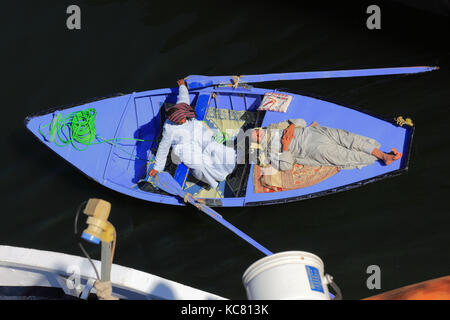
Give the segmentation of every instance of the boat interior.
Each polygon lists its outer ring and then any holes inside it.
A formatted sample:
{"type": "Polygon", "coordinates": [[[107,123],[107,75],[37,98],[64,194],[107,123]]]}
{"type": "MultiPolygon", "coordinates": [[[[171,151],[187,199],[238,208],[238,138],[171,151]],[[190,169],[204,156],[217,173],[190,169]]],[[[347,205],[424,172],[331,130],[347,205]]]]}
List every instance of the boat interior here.
{"type": "MultiPolygon", "coordinates": [[[[258,205],[300,200],[336,192],[363,185],[367,183],[401,173],[407,169],[414,127],[397,125],[393,119],[382,118],[359,109],[302,94],[278,91],[293,96],[286,112],[262,111],[257,110],[266,94],[276,91],[262,88],[246,87],[231,88],[227,87],[215,86],[190,90],[190,103],[195,109],[197,119],[203,121],[208,127],[220,131],[231,130],[237,134],[250,128],[259,127],[266,127],[289,119],[300,118],[305,120],[307,125],[316,122],[320,125],[342,129],[375,139],[382,145],[382,151],[389,151],[393,146],[405,155],[401,160],[386,166],[379,162],[361,169],[345,170],[338,172],[329,172],[313,168],[297,170],[296,177],[301,180],[308,176],[307,184],[299,180],[297,187],[288,189],[280,187],[272,181],[264,181],[258,166],[246,162],[237,165],[234,171],[215,190],[195,179],[186,165],[173,163],[169,154],[165,168],[183,188],[187,192],[211,206],[237,206],[258,205]]],[[[96,126],[97,136],[105,141],[114,139],[114,142],[96,144],[83,151],[76,150],[72,147],[60,148],[40,134],[40,127],[51,122],[55,113],[49,112],[28,117],[25,123],[39,140],[86,175],[105,186],[122,193],[145,200],[183,206],[183,201],[175,196],[169,195],[146,181],[161,139],[163,125],[166,119],[164,110],[166,106],[176,103],[179,88],[167,88],[128,94],[106,99],[102,99],[57,110],[65,115],[69,113],[92,108],[97,110],[96,126]]]]}
{"type": "MultiPolygon", "coordinates": [[[[264,118],[266,111],[257,111],[264,95],[260,94],[221,92],[210,92],[206,94],[195,93],[191,94],[191,105],[195,106],[196,115],[198,120],[202,120],[209,128],[223,132],[232,132],[237,135],[251,128],[260,127],[264,118]]],[[[195,178],[187,167],[182,163],[178,165],[171,161],[169,154],[164,171],[169,172],[182,187],[186,191],[201,198],[212,199],[241,197],[245,196],[251,165],[248,160],[248,152],[245,163],[237,165],[234,171],[214,189],[205,183],[195,178]]],[[[146,141],[136,144],[136,153],[144,159],[153,159],[157,151],[159,142],[162,137],[162,127],[166,119],[164,112],[159,112],[148,124],[140,127],[135,136],[146,141]]],[[[160,190],[150,183],[141,180],[146,180],[149,167],[148,161],[138,160],[136,164],[136,174],[135,181],[141,181],[137,184],[139,189],[155,193],[166,194],[160,190]]],[[[176,95],[169,95],[163,102],[159,102],[160,110],[164,110],[166,106],[174,104],[176,100],[176,95]]],[[[233,142],[236,149],[236,138],[233,142]]]]}
{"type": "MultiPolygon", "coordinates": [[[[195,109],[198,120],[203,120],[209,127],[221,130],[233,128],[237,130],[258,127],[263,127],[292,118],[304,118],[308,125],[315,121],[322,125],[344,129],[373,138],[387,146],[394,146],[406,155],[409,151],[411,129],[397,126],[390,121],[376,117],[356,109],[344,107],[334,103],[306,96],[293,94],[293,99],[286,113],[257,110],[268,89],[236,90],[217,88],[190,92],[191,104],[195,109]]],[[[165,168],[186,191],[212,206],[220,206],[225,198],[229,201],[236,200],[236,205],[242,205],[245,201],[257,204],[268,201],[276,202],[278,199],[306,197],[313,193],[319,194],[324,191],[331,190],[347,185],[351,185],[385,175],[405,167],[407,157],[388,167],[378,163],[362,169],[344,170],[337,174],[325,172],[323,180],[296,190],[264,189],[258,190],[257,182],[254,178],[256,166],[248,163],[237,165],[236,169],[214,190],[195,178],[184,164],[174,164],[168,156],[165,168]]],[[[130,127],[138,128],[134,131],[134,138],[145,140],[131,145],[128,153],[136,155],[136,160],[129,157],[127,165],[123,160],[126,155],[117,148],[113,151],[104,175],[112,182],[129,185],[133,183],[136,191],[165,195],[164,191],[158,189],[151,184],[145,181],[153,158],[157,151],[165,119],[164,106],[176,103],[177,90],[169,94],[138,95],[134,97],[134,109],[129,107],[116,136],[129,136],[130,127]],[[123,175],[117,176],[117,163],[122,167],[134,167],[131,178],[123,175]],[[115,162],[114,157],[123,159],[115,162]]]]}

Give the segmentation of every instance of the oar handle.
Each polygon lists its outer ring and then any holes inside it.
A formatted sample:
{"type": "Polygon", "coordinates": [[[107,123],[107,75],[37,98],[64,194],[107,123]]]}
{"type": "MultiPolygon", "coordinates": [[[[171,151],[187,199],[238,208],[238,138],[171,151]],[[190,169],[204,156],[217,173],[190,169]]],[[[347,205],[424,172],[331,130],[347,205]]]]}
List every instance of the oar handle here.
{"type": "Polygon", "coordinates": [[[266,255],[272,255],[273,253],[269,250],[260,244],[243,232],[227,221],[219,214],[215,211],[209,207],[203,204],[198,205],[200,206],[195,206],[200,209],[203,212],[207,214],[215,220],[243,239],[266,255]]]}
{"type": "Polygon", "coordinates": [[[202,212],[206,214],[221,224],[252,245],[263,253],[267,255],[271,255],[273,253],[270,251],[243,232],[224,219],[221,215],[212,209],[208,206],[202,203],[197,201],[194,197],[182,189],[178,182],[167,172],[159,172],[154,178],[152,182],[151,178],[149,181],[155,184],[159,188],[171,194],[181,198],[186,202],[198,208],[202,212]]]}

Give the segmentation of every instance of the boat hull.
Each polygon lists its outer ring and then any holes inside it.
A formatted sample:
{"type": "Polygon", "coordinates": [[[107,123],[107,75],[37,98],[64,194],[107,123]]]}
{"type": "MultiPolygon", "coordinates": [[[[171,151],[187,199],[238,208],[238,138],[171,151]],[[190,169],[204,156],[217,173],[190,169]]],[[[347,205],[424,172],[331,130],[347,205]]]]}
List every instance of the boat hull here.
{"type": "MultiPolygon", "coordinates": [[[[90,108],[97,109],[96,131],[102,139],[124,138],[141,139],[145,141],[121,140],[113,144],[109,143],[96,144],[83,151],[78,151],[71,146],[59,147],[49,141],[38,131],[43,125],[51,122],[55,111],[27,117],[25,121],[27,128],[43,143],[82,172],[104,186],[127,195],[148,201],[176,205],[184,205],[183,201],[175,196],[141,189],[137,185],[145,175],[149,153],[154,154],[157,149],[157,140],[160,136],[165,114],[161,111],[165,103],[175,103],[178,91],[176,87],[128,94],[69,107],[56,110],[63,114],[90,108]]],[[[292,95],[293,99],[286,113],[268,111],[261,113],[260,126],[265,126],[288,119],[301,118],[309,124],[316,120],[319,125],[342,129],[375,139],[381,144],[383,151],[389,151],[392,146],[404,154],[401,160],[387,166],[378,161],[362,169],[344,170],[329,178],[312,186],[293,190],[267,193],[255,193],[253,182],[253,165],[249,165],[242,175],[245,179],[238,193],[228,196],[209,198],[204,199],[208,205],[229,207],[254,206],[289,202],[313,198],[351,189],[376,181],[407,172],[414,129],[408,126],[400,127],[393,120],[373,115],[358,108],[345,106],[319,98],[290,92],[280,92],[292,95]]],[[[218,108],[239,111],[256,111],[265,93],[274,90],[248,87],[208,87],[199,89],[190,90],[191,105],[195,106],[197,115],[204,114],[208,108],[218,108]]],[[[181,165],[172,173],[182,186],[189,171],[181,165]]]]}
{"type": "MultiPolygon", "coordinates": [[[[90,299],[90,294],[96,292],[94,284],[97,279],[95,268],[101,271],[101,261],[95,260],[88,261],[87,258],[56,252],[0,245],[0,300],[7,299],[30,299],[30,295],[45,299],[56,299],[66,299],[73,298],[90,299]],[[43,296],[42,292],[47,295],[51,293],[52,297],[43,296]]],[[[225,300],[223,297],[175,282],[158,276],[112,263],[111,270],[111,283],[113,295],[121,299],[132,300],[225,300]]]]}

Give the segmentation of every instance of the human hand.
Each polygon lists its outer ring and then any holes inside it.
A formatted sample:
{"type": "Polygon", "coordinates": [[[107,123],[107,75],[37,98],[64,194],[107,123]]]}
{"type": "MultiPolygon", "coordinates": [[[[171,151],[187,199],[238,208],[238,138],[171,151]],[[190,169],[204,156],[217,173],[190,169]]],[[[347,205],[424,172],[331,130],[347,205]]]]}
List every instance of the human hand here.
{"type": "Polygon", "coordinates": [[[149,177],[151,177],[155,176],[158,172],[157,170],[153,169],[151,169],[148,174],[149,174],[149,177]]]}
{"type": "Polygon", "coordinates": [[[177,80],[177,82],[178,86],[185,85],[185,80],[184,79],[181,79],[177,80]]]}
{"type": "Polygon", "coordinates": [[[317,126],[319,126],[317,122],[315,121],[309,125],[312,127],[317,126]]]}

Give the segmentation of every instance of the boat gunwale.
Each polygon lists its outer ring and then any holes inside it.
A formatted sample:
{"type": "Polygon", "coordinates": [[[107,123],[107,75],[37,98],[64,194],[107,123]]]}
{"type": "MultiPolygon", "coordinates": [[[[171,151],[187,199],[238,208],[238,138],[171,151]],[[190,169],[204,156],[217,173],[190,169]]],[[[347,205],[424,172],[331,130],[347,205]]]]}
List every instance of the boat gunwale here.
{"type": "MultiPolygon", "coordinates": [[[[412,146],[415,128],[415,124],[406,130],[410,130],[409,139],[407,146],[408,152],[402,163],[404,167],[393,171],[349,184],[330,189],[325,190],[294,197],[257,201],[252,201],[246,202],[246,197],[239,197],[221,198],[222,201],[230,199],[230,202],[235,202],[239,199],[243,199],[243,205],[237,207],[269,205],[292,202],[315,198],[340,192],[345,191],[366,185],[373,182],[379,181],[406,173],[409,168],[409,164],[412,152],[412,146]]],[[[209,92],[228,93],[232,94],[234,93],[262,95],[268,91],[285,93],[312,98],[331,103],[360,112],[386,122],[397,125],[394,119],[385,117],[357,106],[352,106],[344,104],[334,99],[324,98],[318,95],[302,93],[295,89],[281,88],[272,89],[252,87],[250,89],[246,88],[221,87],[211,86],[210,87],[196,88],[191,90],[192,93],[209,92]]],[[[56,111],[63,110],[106,99],[127,95],[134,95],[134,98],[144,96],[157,95],[169,93],[173,92],[173,88],[164,88],[135,93],[134,92],[126,94],[118,93],[85,100],[79,103],[72,103],[34,113],[26,117],[24,122],[26,127],[29,120],[35,117],[44,115],[56,111]]],[[[68,161],[58,154],[65,162],[67,162],[88,178],[106,187],[122,194],[124,193],[115,189],[96,179],[81,170],[74,164],[68,161]]],[[[176,201],[179,203],[169,203],[161,201],[152,200],[129,194],[124,194],[134,198],[157,203],[163,203],[183,206],[187,205],[182,201],[176,201]]],[[[161,200],[165,198],[178,200],[176,196],[162,195],[155,193],[150,193],[161,200]]],[[[42,143],[34,133],[33,135],[36,139],[42,143]]],[[[220,207],[234,207],[227,205],[223,205],[220,207]]],[[[207,199],[217,199],[215,198],[204,198],[207,199]]],[[[253,178],[249,175],[248,179],[253,178]]],[[[213,205],[210,207],[218,207],[213,205]]]]}

